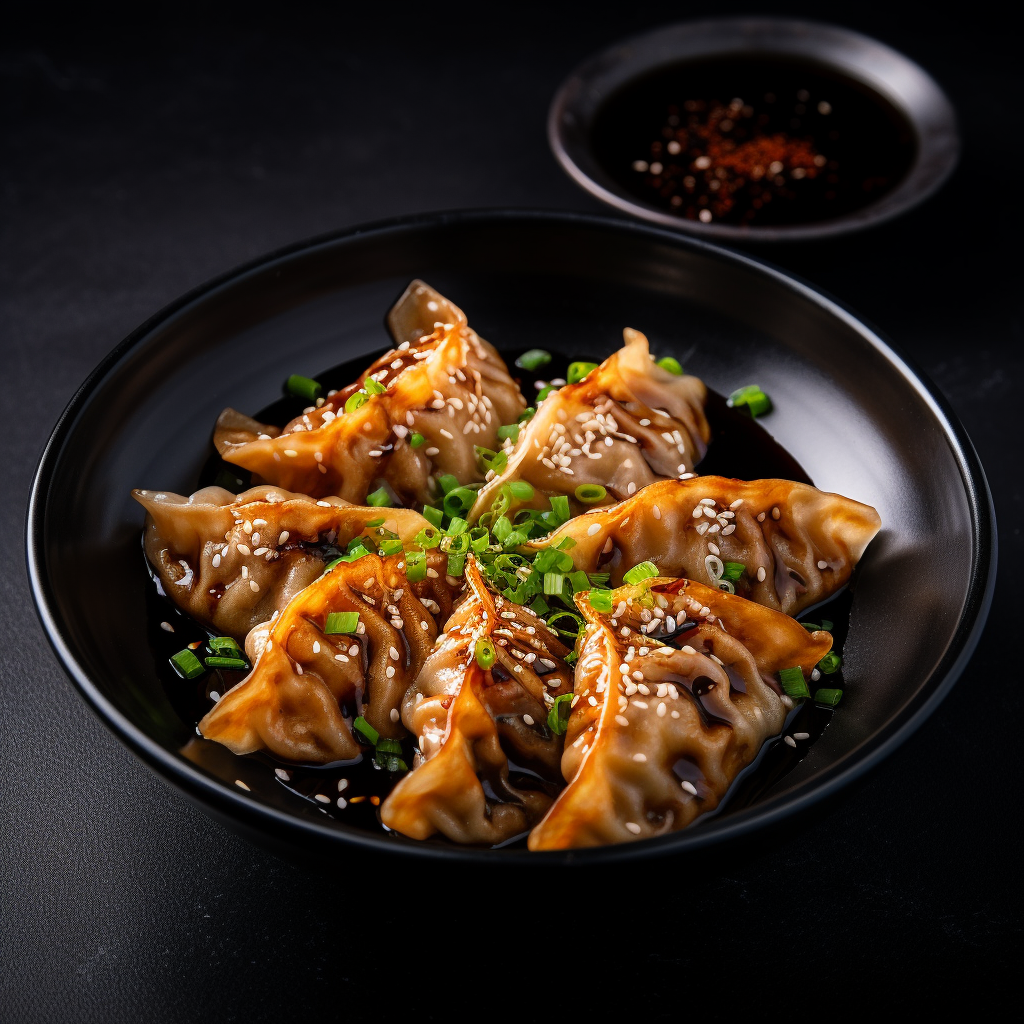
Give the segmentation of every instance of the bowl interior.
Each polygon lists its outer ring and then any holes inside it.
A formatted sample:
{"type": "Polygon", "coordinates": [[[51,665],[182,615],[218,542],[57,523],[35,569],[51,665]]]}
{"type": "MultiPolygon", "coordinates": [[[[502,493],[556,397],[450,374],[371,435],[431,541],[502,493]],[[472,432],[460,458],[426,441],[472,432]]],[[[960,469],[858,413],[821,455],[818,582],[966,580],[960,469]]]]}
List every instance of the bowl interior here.
{"type": "Polygon", "coordinates": [[[181,752],[195,728],[176,715],[157,676],[147,634],[144,567],[139,540],[143,514],[128,492],[134,486],[190,493],[209,451],[212,423],[225,405],[253,413],[278,397],[281,381],[293,372],[311,374],[387,344],[383,315],[410,278],[420,275],[464,308],[477,331],[499,348],[544,347],[583,359],[608,354],[620,344],[624,325],[644,330],[658,352],[674,354],[718,392],[756,381],[771,395],[776,409],[763,424],[804,466],[817,486],[875,505],[885,525],[860,566],[845,657],[847,692],[842,709],[800,763],[754,806],[653,843],[686,847],[795,805],[868,760],[947,684],[951,663],[964,654],[987,569],[974,470],[931,394],[865,326],[816,294],[751,261],[679,236],[616,222],[564,215],[494,215],[443,217],[358,232],[275,256],[195,294],[141,328],[87,382],[56,431],[37,480],[30,523],[30,559],[37,600],[56,648],[78,684],[109,725],[175,782],[231,813],[284,827],[296,822],[322,838],[378,842],[325,818],[272,782],[263,766],[220,750],[198,766],[181,752]],[[235,779],[247,781],[251,794],[235,788],[235,779]]]}

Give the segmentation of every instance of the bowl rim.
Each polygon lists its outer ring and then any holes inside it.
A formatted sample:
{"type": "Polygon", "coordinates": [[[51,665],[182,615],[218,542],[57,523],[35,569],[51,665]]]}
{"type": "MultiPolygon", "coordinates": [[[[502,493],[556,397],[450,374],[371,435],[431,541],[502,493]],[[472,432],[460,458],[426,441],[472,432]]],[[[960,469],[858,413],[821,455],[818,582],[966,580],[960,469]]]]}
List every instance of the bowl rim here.
{"type": "Polygon", "coordinates": [[[585,59],[569,74],[555,94],[548,115],[548,142],[561,167],[577,184],[600,201],[630,215],[678,231],[718,240],[749,243],[799,241],[832,237],[869,228],[900,215],[924,201],[942,186],[958,163],[960,144],[955,111],[944,91],[929,73],[901,52],[872,37],[837,25],[797,18],[734,16],[676,22],[623,40],[585,59]],[[831,220],[794,225],[748,226],[691,221],[650,205],[623,189],[601,168],[589,144],[589,124],[603,100],[627,83],[662,66],[715,55],[743,54],[799,57],[827,67],[882,94],[905,117],[915,136],[918,148],[908,174],[894,188],[866,206],[831,220]],[[915,93],[912,101],[903,93],[908,90],[915,93]]]}
{"type": "Polygon", "coordinates": [[[806,810],[838,792],[881,762],[928,718],[956,682],[978,643],[993,598],[998,543],[992,498],[981,462],[963,426],[934,384],[876,332],[836,300],[763,260],[676,232],[607,216],[539,209],[488,208],[409,215],[343,229],[282,247],[245,263],[194,288],[146,320],[103,358],[71,397],[45,445],[30,489],[26,525],[26,559],[32,598],[49,643],[78,692],[110,731],[173,787],[196,800],[207,810],[276,840],[308,844],[309,851],[352,846],[374,854],[386,853],[475,863],[548,865],[605,862],[702,850],[767,827],[806,810]],[[400,237],[412,231],[442,229],[448,225],[498,227],[511,222],[548,227],[581,227],[620,233],[683,248],[763,274],[858,332],[924,400],[943,433],[957,463],[970,512],[973,554],[965,606],[945,653],[919,694],[883,727],[817,777],[773,797],[699,827],[636,842],[574,850],[533,852],[520,849],[480,849],[400,840],[337,824],[325,825],[264,804],[207,773],[150,737],[104,695],[78,658],[63,629],[46,564],[46,512],[49,487],[81,410],[112,369],[157,327],[219,291],[294,257],[368,238],[400,237]]]}

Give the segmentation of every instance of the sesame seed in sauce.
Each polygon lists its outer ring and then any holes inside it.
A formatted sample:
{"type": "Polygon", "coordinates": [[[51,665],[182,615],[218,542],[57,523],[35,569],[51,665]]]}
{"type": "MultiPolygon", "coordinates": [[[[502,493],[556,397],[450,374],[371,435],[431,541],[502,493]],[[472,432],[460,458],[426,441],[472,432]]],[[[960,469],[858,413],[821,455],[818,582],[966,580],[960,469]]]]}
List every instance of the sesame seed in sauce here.
{"type": "Polygon", "coordinates": [[[246,792],[250,792],[250,787],[244,782],[242,780],[236,779],[234,784],[246,792]]]}
{"type": "Polygon", "coordinates": [[[766,577],[766,569],[762,566],[757,569],[757,578],[758,582],[763,582],[766,577]]]}
{"type": "Polygon", "coordinates": [[[166,621],[161,621],[160,625],[163,630],[167,632],[174,632],[174,627],[170,623],[166,621]]]}
{"type": "Polygon", "coordinates": [[[793,736],[784,736],[784,742],[791,747],[795,748],[797,744],[793,736]]]}
{"type": "Polygon", "coordinates": [[[528,726],[532,726],[536,723],[532,716],[528,714],[524,714],[523,719],[524,723],[528,726]]]}
{"type": "Polygon", "coordinates": [[[635,823],[631,822],[626,822],[625,825],[628,831],[635,835],[639,835],[641,833],[641,829],[639,825],[635,823]]]}
{"type": "Polygon", "coordinates": [[[296,450],[291,449],[287,449],[283,451],[285,455],[292,458],[297,457],[298,454],[296,450]]]}
{"type": "Polygon", "coordinates": [[[817,569],[822,570],[828,568],[828,563],[824,560],[819,560],[817,563],[817,569]]]}
{"type": "Polygon", "coordinates": [[[681,783],[681,788],[695,797],[697,795],[697,791],[694,785],[690,782],[684,779],[681,783]]]}
{"type": "Polygon", "coordinates": [[[641,752],[637,752],[632,755],[632,760],[638,763],[644,763],[648,760],[645,754],[641,752]]]}
{"type": "Polygon", "coordinates": [[[439,448],[435,447],[432,447],[425,449],[425,454],[429,457],[433,457],[439,454],[439,448]]]}

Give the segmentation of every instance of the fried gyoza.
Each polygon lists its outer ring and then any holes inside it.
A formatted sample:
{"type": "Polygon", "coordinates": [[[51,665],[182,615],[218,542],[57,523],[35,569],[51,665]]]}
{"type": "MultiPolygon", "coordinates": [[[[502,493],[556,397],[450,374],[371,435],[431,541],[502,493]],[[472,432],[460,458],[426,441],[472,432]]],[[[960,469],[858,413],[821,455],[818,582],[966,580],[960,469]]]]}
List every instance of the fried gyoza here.
{"type": "Polygon", "coordinates": [[[709,475],[682,481],[660,481],[627,501],[577,517],[531,548],[557,545],[569,536],[576,544],[567,550],[578,570],[610,572],[613,587],[621,583],[625,572],[641,562],[652,561],[663,575],[685,577],[716,586],[728,562],[741,564],[744,570],[734,584],[736,594],[792,615],[829,597],[842,588],[882,522],[875,509],[842,496],[820,491],[809,485],[782,480],[743,481],[709,475]]]}
{"type": "Polygon", "coordinates": [[[439,832],[458,843],[497,845],[527,831],[545,813],[561,783],[562,738],[547,728],[548,709],[554,698],[572,689],[572,672],[563,659],[569,652],[551,628],[529,610],[488,592],[473,558],[466,563],[467,593],[402,703],[402,721],[419,740],[421,753],[412,772],[399,781],[380,809],[384,825],[418,840],[439,832]],[[490,669],[482,668],[475,655],[478,641],[493,642],[495,659],[490,669]]]}
{"type": "Polygon", "coordinates": [[[464,313],[423,282],[414,280],[389,314],[388,322],[397,346],[379,359],[355,383],[327,398],[320,407],[309,409],[281,430],[256,422],[229,408],[219,417],[214,441],[222,457],[269,482],[314,496],[336,495],[359,504],[379,486],[386,485],[403,505],[423,504],[436,497],[435,476],[450,473],[462,484],[481,480],[475,446],[496,449],[498,427],[515,421],[526,403],[498,353],[469,327],[464,313]],[[345,413],[346,401],[363,387],[367,377],[385,390],[370,396],[361,407],[345,413]],[[415,448],[411,442],[417,432],[425,440],[415,448]]]}
{"type": "Polygon", "coordinates": [[[629,328],[624,331],[625,345],[577,384],[567,385],[545,398],[509,452],[507,467],[481,490],[470,517],[472,522],[489,509],[505,483],[522,480],[531,484],[537,494],[525,507],[547,508],[544,496],[567,494],[574,515],[593,506],[577,501],[573,491],[583,483],[605,486],[609,503],[622,500],[656,480],[690,473],[705,453],[711,432],[704,414],[706,388],[701,380],[691,375],[676,375],[658,366],[650,357],[647,337],[629,328]]]}
{"type": "Polygon", "coordinates": [[[831,636],[822,630],[810,634],[791,617],[693,581],[657,579],[614,591],[612,613],[595,613],[584,594],[576,601],[587,620],[576,673],[574,707],[569,720],[562,770],[569,784],[528,838],[530,850],[591,846],[657,836],[681,829],[717,807],[740,771],[755,759],[763,744],[783,728],[790,700],[782,695],[774,674],[799,665],[806,677],[831,647],[831,636]]]}
{"type": "Polygon", "coordinates": [[[183,611],[208,628],[242,641],[251,629],[284,607],[292,598],[321,575],[325,562],[358,535],[374,536],[389,530],[408,544],[429,523],[412,510],[354,506],[336,498],[316,500],[275,487],[258,486],[236,495],[220,487],[206,487],[189,496],[135,489],[132,496],[147,509],[144,539],[145,552],[166,594],[183,611]]]}
{"type": "Polygon", "coordinates": [[[256,662],[250,675],[222,697],[198,725],[202,735],[241,754],[264,749],[285,760],[319,763],[356,759],[360,752],[360,741],[353,736],[351,722],[361,714],[383,737],[398,738],[405,734],[399,718],[398,706],[411,681],[417,676],[452,605],[452,588],[445,582],[443,556],[428,554],[428,573],[425,579],[410,583],[404,570],[404,555],[366,555],[353,562],[338,565],[299,593],[273,621],[258,629],[246,648],[256,662]],[[354,635],[325,632],[329,613],[359,612],[359,631],[354,635]]]}

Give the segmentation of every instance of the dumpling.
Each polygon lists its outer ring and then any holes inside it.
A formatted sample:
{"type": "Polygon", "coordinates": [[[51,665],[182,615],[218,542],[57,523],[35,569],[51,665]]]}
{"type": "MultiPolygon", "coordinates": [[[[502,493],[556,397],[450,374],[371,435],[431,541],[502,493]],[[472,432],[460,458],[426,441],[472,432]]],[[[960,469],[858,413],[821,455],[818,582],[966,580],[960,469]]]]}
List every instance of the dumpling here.
{"type": "Polygon", "coordinates": [[[241,641],[254,626],[267,620],[322,574],[325,563],[338,556],[355,537],[368,536],[378,539],[393,535],[410,544],[428,522],[413,510],[354,506],[336,498],[316,500],[275,487],[258,486],[236,495],[220,487],[205,487],[187,498],[170,492],[134,490],[131,495],[147,510],[143,547],[164,592],[182,610],[207,628],[241,641]]]}
{"type": "Polygon", "coordinates": [[[340,564],[300,592],[272,622],[255,630],[246,647],[255,664],[250,675],[223,696],[199,724],[200,733],[241,755],[262,749],[288,761],[320,763],[357,759],[361,743],[353,735],[351,723],[360,715],[382,736],[394,739],[406,735],[399,718],[399,703],[432,648],[439,625],[450,615],[453,591],[444,580],[444,557],[431,551],[427,556],[428,571],[423,580],[410,583],[404,570],[404,555],[365,555],[353,562],[340,564]],[[356,634],[326,632],[331,612],[359,613],[356,634]]]}
{"type": "Polygon", "coordinates": [[[469,327],[464,312],[421,281],[413,281],[388,315],[388,323],[397,347],[378,359],[358,381],[331,396],[318,408],[311,408],[281,430],[260,424],[229,408],[220,416],[213,439],[222,457],[272,483],[315,496],[336,495],[356,503],[384,484],[403,505],[424,504],[437,496],[434,477],[450,473],[463,484],[482,480],[475,445],[495,450],[501,425],[515,423],[526,404],[499,353],[469,327]],[[378,393],[369,395],[360,407],[345,413],[346,402],[364,388],[367,378],[378,393]]]}
{"type": "Polygon", "coordinates": [[[682,481],[659,481],[627,501],[574,518],[545,539],[532,543],[531,549],[560,544],[566,536],[575,542],[567,551],[578,570],[610,572],[612,587],[621,583],[625,572],[641,562],[652,561],[663,575],[685,577],[712,585],[731,587],[739,595],[792,615],[833,595],[848,582],[853,569],[882,524],[876,509],[836,494],[819,491],[810,485],[782,480],[743,481],[709,475],[682,481]]]}
{"type": "Polygon", "coordinates": [[[569,784],[528,838],[530,850],[559,849],[629,841],[678,831],[717,807],[740,771],[755,759],[764,743],[782,730],[792,701],[781,693],[775,675],[783,669],[800,667],[806,677],[831,647],[831,636],[823,631],[809,633],[789,616],[689,580],[654,579],[613,592],[611,614],[596,613],[584,595],[577,602],[588,623],[581,644],[562,770],[569,784]],[[655,629],[641,634],[639,627],[654,621],[655,629]]]}
{"type": "Polygon", "coordinates": [[[703,412],[707,389],[698,377],[678,375],[659,367],[650,357],[647,337],[635,330],[624,330],[625,347],[613,354],[579,383],[564,386],[543,400],[509,452],[506,468],[481,490],[469,518],[472,522],[489,509],[505,484],[522,479],[534,487],[534,500],[524,502],[525,507],[547,508],[544,496],[567,495],[573,515],[594,506],[576,499],[575,489],[586,484],[603,486],[608,494],[602,504],[622,500],[656,480],[690,473],[705,453],[711,430],[703,412]]]}
{"type": "Polygon", "coordinates": [[[401,779],[381,807],[381,821],[389,828],[416,839],[425,839],[438,832],[457,843],[497,845],[524,833],[542,817],[562,783],[560,769],[563,740],[548,727],[549,708],[555,698],[572,691],[572,671],[564,659],[570,653],[551,628],[529,610],[489,592],[472,557],[466,563],[467,592],[402,704],[402,721],[418,739],[421,752],[412,771],[401,779]],[[480,642],[493,644],[494,662],[485,669],[475,654],[480,642]]]}

